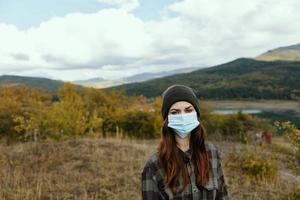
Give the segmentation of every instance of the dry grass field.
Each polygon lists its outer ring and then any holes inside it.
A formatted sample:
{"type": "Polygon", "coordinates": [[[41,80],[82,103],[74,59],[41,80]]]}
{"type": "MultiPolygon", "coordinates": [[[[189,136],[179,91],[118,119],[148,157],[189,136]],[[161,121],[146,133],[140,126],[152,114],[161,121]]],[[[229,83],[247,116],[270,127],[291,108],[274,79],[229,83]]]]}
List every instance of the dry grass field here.
{"type": "MultiPolygon", "coordinates": [[[[86,200],[99,199],[120,200],[124,199],[129,200],[141,199],[140,190],[140,176],[144,163],[155,149],[159,140],[144,140],[114,139],[78,138],[59,142],[49,141],[35,143],[33,142],[8,145],[0,144],[0,199],[15,200],[49,200],[78,199],[86,200]]],[[[232,200],[246,200],[263,199],[267,200],[278,199],[295,199],[299,197],[300,177],[292,173],[290,162],[294,155],[276,148],[272,148],[264,146],[255,147],[250,145],[228,142],[208,141],[219,147],[221,151],[222,161],[225,176],[225,180],[228,186],[229,193],[232,200]],[[234,170],[230,167],[234,162],[233,155],[241,155],[248,151],[261,153],[264,156],[268,157],[272,156],[278,163],[279,171],[275,178],[268,180],[259,181],[250,178],[238,170],[234,170]]]]}

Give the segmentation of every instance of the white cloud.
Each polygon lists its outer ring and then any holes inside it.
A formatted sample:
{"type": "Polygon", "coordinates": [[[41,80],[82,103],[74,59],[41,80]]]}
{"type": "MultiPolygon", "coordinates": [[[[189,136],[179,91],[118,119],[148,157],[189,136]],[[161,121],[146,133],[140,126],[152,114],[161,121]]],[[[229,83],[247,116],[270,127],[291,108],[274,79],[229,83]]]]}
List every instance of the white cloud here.
{"type": "Polygon", "coordinates": [[[300,26],[296,23],[300,20],[300,15],[298,11],[300,4],[300,2],[296,0],[288,0],[284,1],[276,0],[255,0],[249,1],[229,0],[225,1],[219,0],[187,0],[172,4],[169,8],[170,10],[178,13],[187,21],[193,22],[193,27],[198,29],[202,36],[208,39],[210,46],[216,46],[213,42],[220,42],[220,45],[224,44],[227,47],[226,43],[236,44],[240,46],[253,48],[253,50],[257,51],[256,47],[260,46],[264,47],[268,46],[272,48],[276,47],[276,45],[284,45],[295,42],[294,34],[299,35],[300,26]]]}
{"type": "Polygon", "coordinates": [[[246,57],[255,56],[269,49],[300,42],[300,27],[298,23],[300,19],[300,15],[297,9],[300,5],[298,0],[254,0],[250,1],[230,0],[226,1],[220,0],[186,0],[175,3],[169,6],[160,20],[144,21],[128,11],[133,9],[124,9],[125,5],[139,1],[108,1],[120,7],[116,9],[105,9],[92,14],[72,13],[62,17],[56,17],[44,22],[37,27],[26,30],[19,30],[13,25],[0,23],[0,72],[21,72],[25,74],[37,74],[55,76],[69,80],[76,79],[91,78],[95,76],[108,77],[120,77],[124,75],[131,75],[148,71],[162,71],[185,67],[196,66],[208,66],[228,61],[240,57],[246,57]]]}
{"type": "Polygon", "coordinates": [[[139,6],[139,1],[137,0],[97,0],[98,2],[103,3],[104,3],[116,6],[127,11],[131,11],[135,9],[139,6]]]}
{"type": "Polygon", "coordinates": [[[143,21],[124,11],[115,9],[106,9],[93,14],[82,14],[78,13],[70,14],[62,18],[55,18],[43,23],[38,27],[23,31],[19,31],[15,26],[2,24],[0,26],[1,35],[0,40],[1,45],[0,47],[1,57],[0,64],[1,68],[8,65],[19,68],[20,67],[29,68],[39,66],[39,67],[55,69],[68,68],[79,68],[83,67],[90,68],[97,68],[109,64],[123,64],[129,63],[149,53],[149,44],[150,39],[144,30],[144,25],[143,21]],[[27,55],[28,59],[24,61],[17,59],[13,55],[21,55],[27,55]]]}

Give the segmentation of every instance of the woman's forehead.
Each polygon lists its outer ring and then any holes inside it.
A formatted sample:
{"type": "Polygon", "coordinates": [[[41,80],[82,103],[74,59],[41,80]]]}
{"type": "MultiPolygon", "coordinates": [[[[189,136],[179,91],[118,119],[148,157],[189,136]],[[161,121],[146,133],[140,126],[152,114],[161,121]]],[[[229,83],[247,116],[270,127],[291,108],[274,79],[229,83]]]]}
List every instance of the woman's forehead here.
{"type": "Polygon", "coordinates": [[[183,109],[187,107],[192,106],[192,104],[186,101],[180,101],[176,102],[173,104],[172,105],[170,108],[170,110],[173,109],[183,109]]]}

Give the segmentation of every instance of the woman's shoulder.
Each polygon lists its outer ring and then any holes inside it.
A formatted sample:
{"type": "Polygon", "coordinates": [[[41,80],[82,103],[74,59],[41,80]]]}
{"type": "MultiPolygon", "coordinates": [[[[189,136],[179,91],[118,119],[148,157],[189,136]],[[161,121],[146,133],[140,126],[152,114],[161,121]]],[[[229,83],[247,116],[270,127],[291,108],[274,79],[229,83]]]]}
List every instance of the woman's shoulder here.
{"type": "Polygon", "coordinates": [[[220,157],[220,153],[219,149],[215,144],[211,143],[206,143],[205,146],[206,146],[206,150],[211,158],[214,158],[219,159],[220,157]]]}
{"type": "Polygon", "coordinates": [[[209,152],[214,151],[218,151],[218,149],[216,145],[212,143],[205,143],[206,150],[209,152]]]}
{"type": "Polygon", "coordinates": [[[143,172],[149,172],[154,173],[159,169],[158,166],[158,153],[157,151],[153,151],[145,162],[143,169],[143,172]]]}

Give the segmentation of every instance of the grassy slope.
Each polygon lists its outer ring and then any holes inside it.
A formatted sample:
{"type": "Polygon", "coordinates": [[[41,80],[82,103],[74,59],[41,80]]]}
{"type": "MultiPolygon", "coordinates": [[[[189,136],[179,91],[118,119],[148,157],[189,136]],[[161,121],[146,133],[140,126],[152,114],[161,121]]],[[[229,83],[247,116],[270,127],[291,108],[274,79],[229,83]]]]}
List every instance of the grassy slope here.
{"type": "MultiPolygon", "coordinates": [[[[0,145],[0,199],[12,199],[16,200],[37,199],[106,199],[115,200],[124,199],[131,200],[140,199],[140,176],[143,165],[158,144],[158,140],[139,141],[131,140],[109,139],[89,139],[73,139],[61,142],[49,142],[18,144],[8,146],[0,145]]],[[[222,153],[222,161],[225,177],[232,200],[249,199],[287,199],[288,193],[292,192],[295,183],[277,176],[279,181],[265,182],[258,183],[246,178],[239,172],[235,170],[231,170],[228,166],[231,161],[228,156],[231,152],[238,153],[243,153],[246,148],[242,145],[237,143],[223,142],[212,142],[220,148],[222,153]]],[[[284,163],[290,158],[282,153],[276,153],[282,169],[286,168],[284,163]]],[[[272,151],[268,148],[258,149],[267,155],[272,151]]],[[[254,147],[249,146],[250,150],[254,147]]]]}
{"type": "Polygon", "coordinates": [[[300,52],[298,51],[290,51],[286,52],[276,52],[266,53],[261,55],[255,58],[258,60],[265,61],[274,61],[278,60],[293,61],[300,61],[300,52]]]}
{"type": "Polygon", "coordinates": [[[260,55],[255,59],[259,60],[272,61],[278,60],[293,61],[299,61],[300,59],[300,43],[298,44],[296,44],[288,46],[279,47],[268,51],[260,55]]]}

